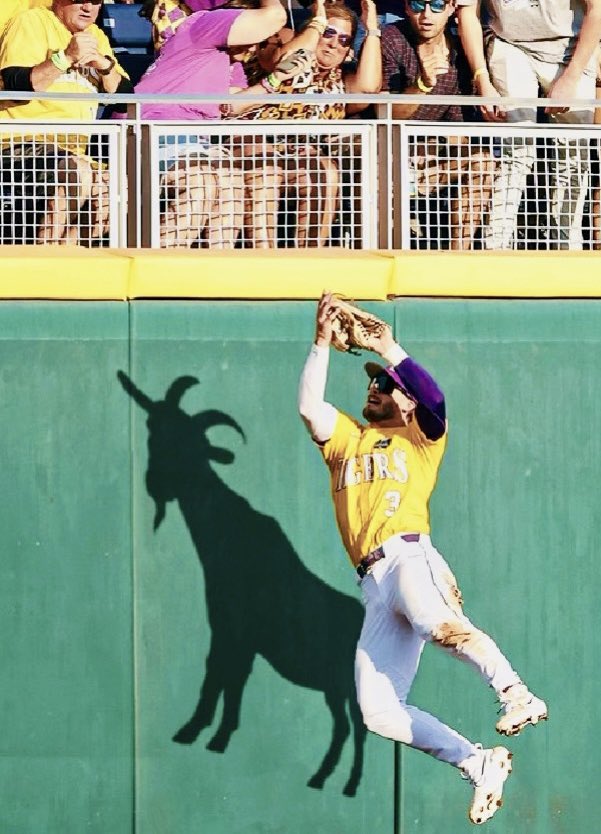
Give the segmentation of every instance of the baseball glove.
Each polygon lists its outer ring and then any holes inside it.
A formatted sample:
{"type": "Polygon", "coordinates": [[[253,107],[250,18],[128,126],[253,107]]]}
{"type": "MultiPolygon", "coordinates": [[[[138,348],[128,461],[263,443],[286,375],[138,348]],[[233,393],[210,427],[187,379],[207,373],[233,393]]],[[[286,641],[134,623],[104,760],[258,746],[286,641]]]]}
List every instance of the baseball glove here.
{"type": "Polygon", "coordinates": [[[358,354],[358,349],[364,349],[371,350],[373,346],[373,340],[380,338],[389,325],[375,315],[365,312],[350,302],[338,297],[334,297],[331,304],[338,309],[333,320],[332,343],[333,347],[342,352],[347,352],[358,354]]]}

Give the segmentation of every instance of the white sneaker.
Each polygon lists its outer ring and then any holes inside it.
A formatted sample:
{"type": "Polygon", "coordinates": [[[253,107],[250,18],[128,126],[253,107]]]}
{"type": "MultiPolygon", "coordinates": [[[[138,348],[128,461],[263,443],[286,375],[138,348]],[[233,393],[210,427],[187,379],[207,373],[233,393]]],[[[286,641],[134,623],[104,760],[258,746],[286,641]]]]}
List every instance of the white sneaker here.
{"type": "Polygon", "coordinates": [[[474,787],[474,795],[468,814],[470,821],[475,824],[482,824],[489,820],[502,805],[502,795],[505,782],[512,770],[511,758],[513,754],[503,747],[499,746],[491,749],[485,749],[481,777],[471,781],[474,787]]]}
{"type": "Polygon", "coordinates": [[[523,683],[512,685],[506,692],[499,695],[503,715],[496,724],[497,731],[501,734],[509,736],[518,734],[528,724],[536,725],[539,721],[548,719],[548,710],[545,702],[533,695],[523,683]]]}

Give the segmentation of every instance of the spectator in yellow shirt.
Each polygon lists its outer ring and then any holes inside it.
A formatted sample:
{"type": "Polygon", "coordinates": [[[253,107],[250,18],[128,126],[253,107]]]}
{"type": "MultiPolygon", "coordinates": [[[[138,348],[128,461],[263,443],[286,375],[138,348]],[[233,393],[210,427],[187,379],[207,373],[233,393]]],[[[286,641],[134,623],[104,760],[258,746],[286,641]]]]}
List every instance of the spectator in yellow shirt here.
{"type": "MultiPolygon", "coordinates": [[[[95,24],[102,1],[74,0],[53,0],[51,8],[33,8],[16,15],[8,25],[0,43],[0,77],[4,90],[16,92],[55,92],[59,93],[131,92],[132,88],[126,74],[116,61],[106,36],[95,24]]],[[[56,191],[47,202],[45,214],[37,234],[37,242],[74,242],[73,224],[80,209],[101,186],[103,178],[98,166],[86,157],[87,137],[76,134],[49,136],[9,136],[8,132],[2,136],[3,158],[14,161],[15,157],[40,158],[46,163],[46,173],[55,172],[56,191]]],[[[0,101],[0,121],[90,121],[95,119],[98,105],[94,102],[73,100],[32,99],[25,101],[0,101]]]]}

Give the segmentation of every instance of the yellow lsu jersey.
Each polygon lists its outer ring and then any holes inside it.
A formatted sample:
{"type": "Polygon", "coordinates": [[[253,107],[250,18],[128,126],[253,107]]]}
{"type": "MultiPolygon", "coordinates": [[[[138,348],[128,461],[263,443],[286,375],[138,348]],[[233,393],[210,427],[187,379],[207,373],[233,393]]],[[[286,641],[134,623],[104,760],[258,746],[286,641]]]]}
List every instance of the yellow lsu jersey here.
{"type": "Polygon", "coordinates": [[[429,500],[436,483],[439,468],[446,447],[447,433],[435,441],[428,440],[414,420],[407,427],[381,428],[365,426],[339,411],[333,437],[320,447],[331,476],[331,488],[337,522],[343,542],[353,564],[357,566],[362,558],[393,535],[404,532],[430,533],[429,500]]]}

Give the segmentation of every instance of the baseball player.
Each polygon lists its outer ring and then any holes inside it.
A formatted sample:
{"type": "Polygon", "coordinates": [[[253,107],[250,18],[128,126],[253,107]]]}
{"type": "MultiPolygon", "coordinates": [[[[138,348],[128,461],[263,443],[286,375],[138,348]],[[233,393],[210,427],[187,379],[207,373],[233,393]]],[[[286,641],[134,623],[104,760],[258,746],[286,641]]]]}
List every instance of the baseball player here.
{"type": "Polygon", "coordinates": [[[445,449],[447,436],[444,396],[431,376],[394,341],[389,325],[380,336],[370,336],[369,347],[386,361],[386,367],[370,362],[365,365],[369,381],[363,424],[338,410],[324,399],[336,300],[326,292],[318,303],[315,339],[300,379],[299,410],[329,469],[335,513],[343,543],[358,574],[365,607],[365,617],[356,652],[355,674],[358,700],[367,729],[385,737],[402,742],[455,766],[475,789],[468,816],[475,825],[488,821],[501,804],[504,784],[511,770],[511,753],[503,746],[484,749],[407,701],[425,641],[433,642],[474,667],[497,694],[503,712],[495,727],[500,734],[513,735],[547,717],[547,705],[529,691],[491,638],[473,625],[463,612],[461,596],[453,573],[431,542],[428,505],[445,449]]]}

